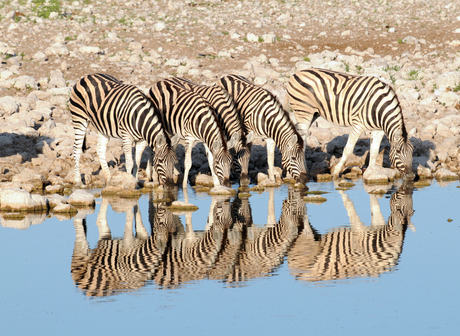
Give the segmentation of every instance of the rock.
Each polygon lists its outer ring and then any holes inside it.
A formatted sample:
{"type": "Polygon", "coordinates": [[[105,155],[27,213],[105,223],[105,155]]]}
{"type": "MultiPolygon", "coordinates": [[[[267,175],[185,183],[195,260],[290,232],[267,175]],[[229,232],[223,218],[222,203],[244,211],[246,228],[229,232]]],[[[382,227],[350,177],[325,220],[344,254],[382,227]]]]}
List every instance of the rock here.
{"type": "Polygon", "coordinates": [[[74,206],[79,207],[94,207],[95,205],[95,196],[90,193],[84,190],[78,189],[73,192],[70,196],[68,200],[68,203],[74,206]]]}
{"type": "Polygon", "coordinates": [[[136,189],[138,182],[136,178],[130,173],[125,172],[121,171],[115,171],[112,175],[111,179],[108,181],[108,185],[129,190],[131,190],[136,189]]]}
{"type": "Polygon", "coordinates": [[[246,37],[247,41],[252,42],[257,42],[259,41],[259,37],[256,35],[252,33],[248,33],[246,37]]]}
{"type": "Polygon", "coordinates": [[[449,170],[445,168],[440,168],[442,169],[437,170],[434,176],[437,180],[457,180],[459,179],[459,175],[455,173],[454,173],[449,170]]]}
{"type": "Polygon", "coordinates": [[[328,200],[324,197],[319,195],[306,195],[308,196],[304,196],[303,200],[307,203],[320,204],[325,202],[328,200]]]}
{"type": "Polygon", "coordinates": [[[194,211],[198,210],[198,207],[192,204],[182,201],[174,201],[168,208],[169,210],[174,211],[194,211]]]}
{"type": "Polygon", "coordinates": [[[43,175],[29,172],[22,172],[24,173],[17,174],[12,177],[12,182],[16,182],[21,184],[25,184],[25,183],[33,185],[33,190],[42,190],[44,185],[44,183],[46,180],[44,176],[43,175]]]}
{"type": "Polygon", "coordinates": [[[195,185],[206,186],[212,186],[214,185],[212,176],[204,174],[200,174],[200,172],[195,178],[195,185]]]}
{"type": "Polygon", "coordinates": [[[1,97],[0,100],[0,111],[2,111],[7,114],[10,114],[14,113],[19,112],[19,105],[14,98],[10,96],[5,96],[7,97],[1,97]]]}
{"type": "Polygon", "coordinates": [[[417,169],[416,170],[417,174],[419,177],[419,179],[431,179],[433,176],[430,168],[422,166],[423,165],[418,165],[417,169]]]}
{"type": "MultiPolygon", "coordinates": [[[[61,43],[57,43],[55,44],[54,44],[50,47],[46,48],[45,53],[45,57],[54,55],[61,56],[66,56],[70,54],[70,53],[66,45],[61,43]]],[[[38,57],[42,62],[45,58],[40,54],[36,53],[35,55],[34,53],[34,58],[38,57]]]]}
{"type": "Polygon", "coordinates": [[[228,188],[224,186],[215,186],[217,187],[213,187],[208,193],[210,195],[216,195],[231,196],[235,196],[237,193],[237,191],[231,188],[228,188]]]}
{"type": "Polygon", "coordinates": [[[50,74],[50,79],[48,84],[48,88],[59,88],[66,87],[66,82],[63,74],[62,71],[58,70],[52,70],[50,74]]]}
{"type": "Polygon", "coordinates": [[[53,208],[53,213],[59,214],[66,213],[75,213],[75,215],[78,211],[75,207],[70,204],[66,204],[60,203],[53,208]]]}
{"type": "Polygon", "coordinates": [[[38,87],[37,83],[33,77],[31,76],[20,76],[14,79],[14,88],[18,89],[19,90],[29,90],[33,89],[34,90],[38,89],[38,87]]]}
{"type": "Polygon", "coordinates": [[[67,198],[64,196],[62,196],[57,194],[53,194],[51,195],[47,195],[46,197],[48,201],[48,204],[50,208],[53,208],[60,204],[67,204],[67,198]]]}
{"type": "Polygon", "coordinates": [[[373,184],[385,184],[389,182],[394,180],[396,173],[393,169],[385,168],[379,166],[373,165],[374,166],[369,166],[366,170],[363,175],[363,179],[366,183],[373,184]]]}
{"type": "Polygon", "coordinates": [[[79,52],[85,54],[97,54],[101,53],[101,49],[97,46],[93,47],[94,46],[83,46],[79,48],[79,52]]]}
{"type": "Polygon", "coordinates": [[[32,194],[25,190],[17,188],[10,189],[6,189],[0,190],[0,209],[3,211],[42,211],[46,211],[48,207],[47,200],[46,198],[40,195],[32,194]]]}
{"type": "Polygon", "coordinates": [[[416,38],[412,36],[407,36],[401,41],[404,43],[410,44],[414,44],[414,45],[420,42],[419,41],[417,38],[416,38]]]}

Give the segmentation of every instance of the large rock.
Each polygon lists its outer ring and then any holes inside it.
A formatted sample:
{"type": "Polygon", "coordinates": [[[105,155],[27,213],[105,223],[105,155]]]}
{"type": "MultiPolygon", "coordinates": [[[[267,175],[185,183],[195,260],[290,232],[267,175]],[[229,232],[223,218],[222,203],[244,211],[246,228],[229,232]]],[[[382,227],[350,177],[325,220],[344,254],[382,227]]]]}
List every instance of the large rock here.
{"type": "Polygon", "coordinates": [[[95,199],[94,195],[84,190],[78,189],[73,192],[70,196],[68,200],[68,203],[74,206],[79,207],[94,207],[95,205],[95,199]]]}
{"type": "Polygon", "coordinates": [[[2,112],[8,114],[19,112],[19,109],[20,105],[14,98],[10,96],[5,96],[7,97],[1,97],[0,100],[0,112],[2,112]]]}
{"type": "Polygon", "coordinates": [[[457,180],[459,179],[459,175],[445,168],[440,168],[442,169],[437,170],[434,176],[438,180],[457,180]]]}
{"type": "Polygon", "coordinates": [[[0,209],[3,211],[46,211],[48,207],[47,203],[47,199],[41,195],[31,194],[25,190],[17,188],[13,188],[11,189],[5,189],[0,191],[0,209]]]}

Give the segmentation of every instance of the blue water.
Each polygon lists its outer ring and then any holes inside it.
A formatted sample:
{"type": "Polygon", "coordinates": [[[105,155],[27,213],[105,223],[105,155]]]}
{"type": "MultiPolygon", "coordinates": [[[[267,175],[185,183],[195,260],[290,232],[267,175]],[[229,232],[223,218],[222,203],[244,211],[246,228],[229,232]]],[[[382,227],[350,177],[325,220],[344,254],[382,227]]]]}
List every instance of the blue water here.
{"type": "MultiPolygon", "coordinates": [[[[203,279],[184,282],[174,286],[163,286],[155,280],[145,281],[142,286],[129,290],[107,291],[108,296],[92,297],[75,283],[70,272],[76,237],[74,219],[60,221],[54,217],[20,230],[2,219],[0,230],[0,331],[2,335],[95,335],[122,334],[137,335],[152,334],[285,335],[293,333],[315,335],[457,335],[460,325],[460,292],[458,287],[460,246],[460,189],[457,182],[443,185],[434,182],[431,186],[413,190],[412,199],[414,212],[405,231],[402,247],[395,264],[372,276],[367,275],[318,280],[302,278],[302,271],[296,272],[289,264],[290,252],[280,256],[280,262],[270,272],[238,281],[203,279]]],[[[342,195],[336,190],[333,182],[325,183],[309,183],[310,190],[328,191],[327,202],[320,204],[306,204],[308,220],[318,235],[350,227],[350,219],[344,206],[342,195]]],[[[353,204],[360,221],[368,228],[371,224],[370,196],[358,181],[355,186],[343,192],[353,204]]],[[[196,194],[189,188],[189,201],[200,208],[192,214],[193,230],[199,233],[205,230],[212,198],[206,194],[196,194]]],[[[249,199],[254,230],[262,230],[266,224],[270,191],[254,194],[249,199]]],[[[99,233],[96,221],[101,205],[99,198],[95,211],[85,217],[88,248],[95,249],[98,243],[99,233]]],[[[107,212],[107,221],[113,237],[122,238],[125,230],[126,213],[116,213],[109,205],[107,212]]],[[[273,191],[276,222],[281,219],[283,202],[288,196],[288,188],[284,186],[273,191]]],[[[151,237],[152,231],[149,222],[149,196],[144,194],[139,200],[139,208],[144,226],[151,237]]],[[[390,217],[390,198],[396,187],[377,200],[386,224],[390,217]]],[[[179,215],[181,222],[185,227],[186,215],[179,215]]],[[[292,245],[288,245],[287,250],[292,251],[292,245]]]]}

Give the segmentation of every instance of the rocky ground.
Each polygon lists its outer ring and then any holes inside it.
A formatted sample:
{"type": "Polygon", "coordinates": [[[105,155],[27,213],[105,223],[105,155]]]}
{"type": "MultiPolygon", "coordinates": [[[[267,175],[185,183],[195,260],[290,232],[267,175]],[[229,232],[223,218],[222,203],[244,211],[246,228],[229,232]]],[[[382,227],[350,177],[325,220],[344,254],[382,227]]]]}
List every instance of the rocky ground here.
{"type": "MultiPolygon", "coordinates": [[[[172,75],[182,76],[200,84],[213,84],[220,76],[231,73],[241,74],[274,93],[284,102],[286,82],[297,69],[319,67],[351,73],[376,76],[394,88],[401,102],[408,131],[414,129],[414,168],[421,177],[459,178],[460,146],[460,3],[448,0],[352,1],[240,1],[220,0],[198,1],[114,1],[3,0],[0,4],[0,184],[3,188],[22,187],[29,191],[36,189],[36,180],[49,192],[61,192],[72,181],[73,167],[72,155],[73,129],[68,108],[69,92],[76,81],[86,74],[104,72],[146,90],[156,81],[172,75]]],[[[322,178],[338,160],[346,143],[348,129],[336,126],[319,119],[312,128],[312,134],[308,139],[307,160],[312,178],[322,178]]],[[[86,180],[96,187],[104,185],[95,148],[97,134],[92,130],[89,134],[89,151],[82,156],[82,170],[86,180]]],[[[348,164],[356,166],[348,176],[359,176],[365,167],[370,134],[364,134],[348,164]]],[[[257,174],[266,169],[266,156],[263,142],[258,141],[250,165],[251,178],[256,182],[257,174]]],[[[120,140],[111,139],[107,157],[112,170],[125,169],[120,140]]],[[[210,171],[201,145],[194,150],[192,176],[210,171]]],[[[381,147],[384,166],[388,167],[388,141],[384,140],[381,147]]],[[[279,152],[275,164],[280,165],[279,152]]]]}

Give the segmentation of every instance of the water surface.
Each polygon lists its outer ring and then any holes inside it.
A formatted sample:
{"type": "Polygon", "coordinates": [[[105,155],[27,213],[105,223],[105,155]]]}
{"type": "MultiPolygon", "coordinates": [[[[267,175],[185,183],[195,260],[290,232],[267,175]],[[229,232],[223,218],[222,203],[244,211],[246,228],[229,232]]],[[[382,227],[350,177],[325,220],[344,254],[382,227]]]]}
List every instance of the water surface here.
{"type": "Polygon", "coordinates": [[[459,328],[460,296],[457,283],[460,276],[459,266],[460,210],[458,183],[439,184],[435,182],[428,187],[403,190],[397,185],[387,189],[384,195],[369,194],[370,189],[359,182],[349,190],[340,191],[331,183],[309,183],[310,190],[326,191],[327,202],[320,204],[305,204],[300,196],[286,186],[254,194],[248,199],[222,199],[188,191],[189,200],[200,209],[190,214],[173,213],[153,201],[157,195],[143,195],[138,201],[99,199],[95,210],[81,213],[72,219],[38,216],[20,222],[1,219],[0,236],[0,324],[3,335],[17,335],[145,334],[250,334],[282,335],[293,333],[328,335],[341,334],[370,335],[455,335],[459,328]]]}

